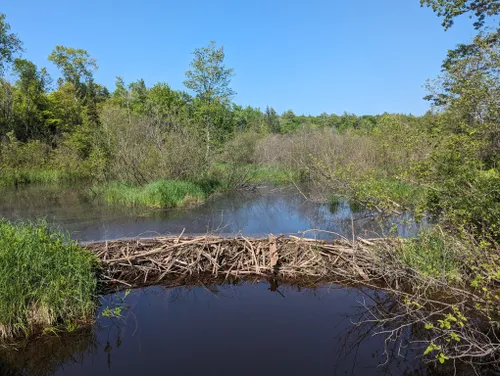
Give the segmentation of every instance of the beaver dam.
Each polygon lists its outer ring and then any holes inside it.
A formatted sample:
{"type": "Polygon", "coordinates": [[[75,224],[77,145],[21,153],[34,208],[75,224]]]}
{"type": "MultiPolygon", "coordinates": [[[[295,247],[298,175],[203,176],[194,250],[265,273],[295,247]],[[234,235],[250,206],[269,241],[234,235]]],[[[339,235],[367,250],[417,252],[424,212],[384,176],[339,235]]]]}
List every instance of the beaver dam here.
{"type": "Polygon", "coordinates": [[[177,236],[109,241],[87,244],[86,248],[95,253],[105,265],[104,278],[108,284],[120,284],[128,286],[149,285],[174,280],[181,282],[210,278],[215,280],[246,277],[275,278],[285,281],[309,281],[318,283],[378,279],[382,277],[379,258],[375,257],[375,250],[398,240],[390,239],[367,239],[323,241],[291,236],[278,236],[270,235],[265,238],[256,238],[237,236],[232,238],[209,235],[189,237],[191,236],[177,236]]]}

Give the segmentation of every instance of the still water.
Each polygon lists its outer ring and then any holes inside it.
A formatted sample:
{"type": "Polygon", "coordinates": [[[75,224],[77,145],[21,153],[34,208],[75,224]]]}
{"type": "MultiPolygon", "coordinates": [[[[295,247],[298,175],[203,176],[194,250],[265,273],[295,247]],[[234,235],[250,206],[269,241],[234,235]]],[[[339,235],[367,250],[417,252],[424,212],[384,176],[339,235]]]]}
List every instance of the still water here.
{"type": "Polygon", "coordinates": [[[74,239],[85,241],[92,241],[140,236],[154,236],[160,234],[179,234],[184,228],[186,234],[214,232],[224,234],[234,234],[240,232],[247,235],[288,234],[311,230],[319,230],[328,232],[309,232],[305,234],[310,237],[331,238],[341,235],[352,239],[353,234],[364,237],[377,237],[388,233],[392,230],[403,236],[409,236],[415,233],[417,226],[409,217],[401,216],[382,220],[374,217],[374,213],[364,210],[353,212],[347,201],[335,207],[327,204],[319,204],[305,199],[297,190],[292,188],[278,189],[270,187],[263,187],[255,191],[233,192],[210,199],[205,204],[191,208],[179,208],[164,210],[129,208],[110,205],[90,196],[87,189],[43,187],[32,186],[17,191],[13,190],[0,191],[0,216],[12,219],[38,218],[43,217],[69,231],[74,239]]]}
{"type": "Polygon", "coordinates": [[[304,289],[282,286],[272,292],[266,282],[244,283],[234,285],[167,288],[159,286],[133,290],[122,302],[119,296],[109,296],[103,299],[103,307],[123,305],[122,318],[100,318],[94,327],[73,335],[47,338],[33,344],[16,355],[0,352],[0,373],[3,368],[9,374],[54,375],[423,375],[428,373],[410,347],[402,348],[401,355],[393,358],[385,365],[384,337],[372,336],[369,325],[357,327],[352,323],[368,318],[362,304],[372,304],[377,301],[377,295],[371,291],[328,286],[317,289],[304,289]]]}
{"type": "MultiPolygon", "coordinates": [[[[371,325],[354,325],[370,316],[367,307],[386,299],[383,294],[371,290],[330,285],[314,289],[287,286],[271,287],[265,280],[224,285],[168,288],[157,286],[133,290],[122,302],[123,292],[102,297],[100,311],[94,326],[74,333],[41,338],[17,350],[0,350],[0,375],[289,375],[427,375],[430,371],[417,358],[422,351],[409,346],[397,347],[396,356],[384,354],[384,336],[374,336],[371,325]],[[106,318],[100,313],[107,307],[122,307],[121,318],[106,318]]],[[[197,207],[179,209],[161,210],[115,207],[89,196],[88,191],[71,188],[28,187],[17,191],[4,189],[0,196],[0,215],[10,219],[31,219],[43,217],[49,222],[70,232],[74,239],[86,241],[166,234],[214,232],[224,234],[242,233],[248,235],[299,233],[312,229],[321,231],[305,232],[307,236],[326,238],[345,236],[375,237],[394,231],[403,236],[412,236],[418,227],[407,216],[380,220],[367,211],[353,211],[346,202],[334,208],[328,205],[313,203],[294,190],[265,187],[253,192],[237,192],[219,196],[197,207]]],[[[394,344],[389,344],[390,354],[394,354],[394,344]]]]}

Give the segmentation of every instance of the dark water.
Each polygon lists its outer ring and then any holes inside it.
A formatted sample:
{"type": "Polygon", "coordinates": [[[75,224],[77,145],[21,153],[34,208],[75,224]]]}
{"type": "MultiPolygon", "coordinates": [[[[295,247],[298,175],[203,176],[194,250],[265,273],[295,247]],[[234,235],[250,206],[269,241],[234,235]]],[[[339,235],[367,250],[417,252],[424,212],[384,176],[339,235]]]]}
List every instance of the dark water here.
{"type": "MultiPolygon", "coordinates": [[[[402,216],[395,218],[381,220],[373,217],[373,213],[365,211],[353,212],[346,201],[334,208],[327,204],[318,204],[307,200],[294,189],[276,189],[265,187],[253,192],[234,192],[216,197],[198,207],[161,210],[126,208],[109,205],[97,199],[92,199],[86,190],[71,188],[31,187],[18,190],[0,190],[0,215],[10,219],[46,217],[48,221],[59,225],[71,232],[73,238],[84,241],[98,240],[140,236],[154,236],[160,234],[179,234],[184,228],[186,233],[200,233],[213,232],[231,234],[239,232],[250,235],[295,233],[314,229],[332,232],[351,238],[353,234],[365,237],[374,237],[381,236],[393,230],[403,236],[408,236],[416,232],[416,224],[408,217],[402,216]]],[[[333,238],[339,236],[326,232],[312,232],[305,234],[311,237],[333,238]]]]}
{"type": "Polygon", "coordinates": [[[86,331],[68,336],[48,338],[32,345],[19,354],[0,352],[4,370],[15,374],[13,370],[32,375],[294,375],[427,375],[427,370],[416,358],[416,353],[408,348],[402,348],[400,357],[393,357],[385,366],[384,337],[373,337],[369,326],[355,327],[352,322],[368,318],[362,303],[370,305],[377,301],[377,295],[370,291],[331,286],[312,290],[282,286],[276,291],[270,291],[268,282],[259,282],[234,285],[172,288],[156,287],[134,290],[123,302],[116,296],[106,298],[102,307],[123,305],[122,318],[114,319],[100,317],[96,326],[86,331]]]}
{"type": "MultiPolygon", "coordinates": [[[[428,375],[427,369],[416,357],[423,351],[404,346],[399,356],[390,356],[388,362],[384,352],[384,336],[373,336],[370,325],[357,326],[352,324],[368,317],[365,305],[376,304],[384,296],[374,291],[334,286],[312,289],[285,287],[270,290],[268,282],[250,283],[246,282],[235,285],[168,288],[156,287],[133,290],[123,303],[117,296],[103,296],[101,310],[106,307],[124,306],[121,319],[110,319],[99,315],[95,326],[74,333],[42,338],[16,350],[0,350],[0,375],[111,375],[428,375]]],[[[113,207],[90,197],[84,190],[30,187],[19,191],[7,190],[0,192],[0,215],[12,219],[45,217],[48,221],[70,231],[73,237],[83,241],[177,233],[185,229],[186,233],[216,232],[229,234],[240,232],[251,235],[293,233],[315,229],[324,232],[306,232],[308,236],[331,237],[360,235],[366,237],[379,236],[392,230],[407,237],[416,232],[416,224],[406,217],[379,220],[367,211],[353,212],[347,203],[332,207],[311,202],[295,191],[264,188],[256,192],[233,193],[215,198],[196,208],[165,210],[136,209],[113,207]]]]}

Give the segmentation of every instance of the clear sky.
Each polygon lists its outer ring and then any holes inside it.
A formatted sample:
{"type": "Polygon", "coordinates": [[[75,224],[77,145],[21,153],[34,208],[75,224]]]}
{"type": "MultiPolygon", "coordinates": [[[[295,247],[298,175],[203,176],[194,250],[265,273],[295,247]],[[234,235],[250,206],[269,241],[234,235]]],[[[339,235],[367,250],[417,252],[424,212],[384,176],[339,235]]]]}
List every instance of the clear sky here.
{"type": "Polygon", "coordinates": [[[372,114],[387,112],[423,114],[429,106],[423,99],[425,79],[436,77],[447,50],[472,38],[474,32],[468,19],[459,20],[447,33],[442,29],[440,19],[429,9],[420,7],[418,0],[225,0],[186,0],[180,1],[156,0],[1,0],[0,10],[23,42],[26,50],[24,57],[41,66],[46,66],[54,78],[59,75],[47,58],[53,48],[58,45],[85,49],[98,60],[99,70],[95,73],[96,81],[113,90],[115,75],[123,76],[127,83],[143,77],[149,87],[159,81],[167,82],[173,89],[184,89],[183,80],[194,48],[203,46],[214,40],[225,48],[227,66],[235,69],[232,86],[237,93],[235,103],[263,108],[270,104],[280,113],[290,108],[297,114],[343,113],[372,114]]]}

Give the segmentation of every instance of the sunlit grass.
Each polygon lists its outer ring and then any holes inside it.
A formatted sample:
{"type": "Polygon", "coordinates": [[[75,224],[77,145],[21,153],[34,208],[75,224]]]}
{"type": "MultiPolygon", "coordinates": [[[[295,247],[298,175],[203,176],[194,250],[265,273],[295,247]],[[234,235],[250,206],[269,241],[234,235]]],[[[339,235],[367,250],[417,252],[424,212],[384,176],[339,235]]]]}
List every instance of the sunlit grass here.
{"type": "Polygon", "coordinates": [[[97,271],[97,258],[80,247],[67,236],[51,231],[44,222],[12,223],[0,218],[0,337],[7,338],[26,336],[39,332],[61,327],[68,329],[75,329],[81,324],[92,320],[96,305],[97,271]]]}
{"type": "Polygon", "coordinates": [[[140,186],[119,182],[112,182],[97,188],[96,191],[101,193],[106,201],[110,203],[131,206],[145,206],[155,208],[169,208],[192,204],[200,203],[205,199],[207,195],[202,186],[187,181],[167,180],[160,180],[148,184],[144,186],[140,186]]]}

